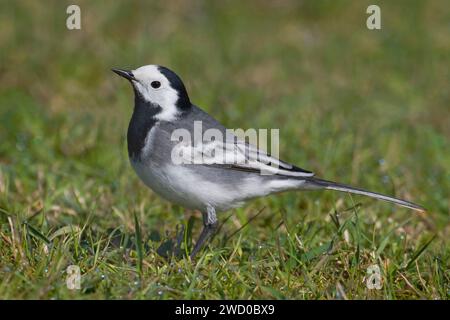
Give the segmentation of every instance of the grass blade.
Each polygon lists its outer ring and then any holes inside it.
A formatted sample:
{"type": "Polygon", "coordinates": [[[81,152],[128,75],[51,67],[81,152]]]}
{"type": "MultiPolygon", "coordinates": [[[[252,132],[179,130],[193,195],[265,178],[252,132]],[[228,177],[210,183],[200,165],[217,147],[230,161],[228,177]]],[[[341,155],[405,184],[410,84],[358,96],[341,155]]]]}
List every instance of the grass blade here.
{"type": "Polygon", "coordinates": [[[24,224],[32,236],[41,240],[47,244],[47,245],[51,244],[51,241],[38,230],[31,225],[26,222],[24,222],[24,224]]]}
{"type": "Polygon", "coordinates": [[[140,276],[141,276],[142,272],[143,251],[142,238],[140,226],[136,213],[134,213],[135,233],[135,242],[138,259],[137,269],[140,276]]]}
{"type": "Polygon", "coordinates": [[[418,259],[418,258],[427,248],[436,237],[436,235],[434,235],[431,239],[424,244],[420,249],[415,252],[408,263],[404,269],[409,269],[409,268],[414,262],[414,261],[418,259]]]}

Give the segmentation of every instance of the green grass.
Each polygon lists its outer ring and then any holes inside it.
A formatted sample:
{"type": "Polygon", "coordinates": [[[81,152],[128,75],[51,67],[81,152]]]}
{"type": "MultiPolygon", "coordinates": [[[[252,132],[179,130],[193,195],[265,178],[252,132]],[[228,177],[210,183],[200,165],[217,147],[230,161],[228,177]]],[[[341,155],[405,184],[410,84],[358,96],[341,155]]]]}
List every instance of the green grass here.
{"type": "MultiPolygon", "coordinates": [[[[450,7],[444,1],[377,1],[382,10],[382,31],[367,31],[365,10],[371,1],[284,1],[264,5],[260,2],[228,1],[201,4],[190,0],[167,5],[165,1],[123,1],[105,2],[77,1],[82,10],[82,31],[68,31],[65,27],[67,2],[1,1],[0,8],[0,299],[76,299],[271,298],[304,299],[358,298],[363,299],[447,299],[449,295],[450,100],[449,96],[450,34],[450,7]],[[201,215],[166,203],[142,185],[128,164],[125,135],[132,108],[132,89],[111,72],[110,67],[133,67],[153,63],[165,65],[182,75],[193,101],[231,128],[280,128],[281,157],[322,176],[415,201],[429,209],[427,216],[367,198],[332,192],[287,193],[253,201],[243,208],[219,215],[222,230],[194,264],[186,259],[164,258],[158,255],[170,246],[182,224],[197,238],[201,225],[201,215]],[[67,265],[78,264],[83,275],[81,291],[68,290],[65,282],[67,265]],[[382,290],[368,290],[364,282],[368,266],[379,264],[383,280],[382,290]]],[[[191,245],[191,235],[185,234],[183,250],[191,245]]]]}

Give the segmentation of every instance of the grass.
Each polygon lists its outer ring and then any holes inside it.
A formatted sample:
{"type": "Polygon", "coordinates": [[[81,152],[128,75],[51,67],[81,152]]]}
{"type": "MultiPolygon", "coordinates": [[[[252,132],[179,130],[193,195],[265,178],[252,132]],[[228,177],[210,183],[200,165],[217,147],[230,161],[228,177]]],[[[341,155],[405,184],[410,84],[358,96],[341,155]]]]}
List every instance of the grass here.
{"type": "Polygon", "coordinates": [[[78,1],[82,12],[82,31],[68,31],[65,27],[67,2],[2,1],[0,5],[0,274],[0,298],[5,299],[217,299],[274,299],[449,299],[449,277],[450,112],[449,85],[449,7],[445,1],[378,1],[382,11],[382,31],[368,31],[365,26],[367,1],[287,1],[262,4],[251,1],[194,2],[184,1],[178,3],[126,1],[104,2],[78,1]],[[430,212],[424,215],[362,197],[332,192],[288,193],[255,201],[240,209],[220,214],[221,231],[196,262],[159,255],[170,249],[182,225],[187,230],[182,249],[189,248],[201,229],[201,215],[166,203],[142,185],[130,167],[126,152],[126,127],[132,111],[132,90],[109,70],[113,67],[136,67],[150,62],[169,66],[183,76],[192,100],[231,128],[280,128],[281,157],[325,177],[408,199],[424,205],[430,212]],[[68,290],[65,282],[67,266],[77,264],[82,272],[81,290],[68,290]],[[381,291],[366,288],[368,266],[378,264],[383,278],[381,291]]]}

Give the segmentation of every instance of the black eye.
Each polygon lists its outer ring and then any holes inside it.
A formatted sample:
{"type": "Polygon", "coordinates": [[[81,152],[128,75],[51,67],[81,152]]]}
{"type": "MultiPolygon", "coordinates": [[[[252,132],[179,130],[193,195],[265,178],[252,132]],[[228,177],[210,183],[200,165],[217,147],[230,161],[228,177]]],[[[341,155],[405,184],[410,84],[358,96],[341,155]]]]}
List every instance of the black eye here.
{"type": "Polygon", "coordinates": [[[155,89],[160,87],[161,85],[162,84],[158,81],[152,81],[151,84],[152,88],[156,88],[155,89]]]}

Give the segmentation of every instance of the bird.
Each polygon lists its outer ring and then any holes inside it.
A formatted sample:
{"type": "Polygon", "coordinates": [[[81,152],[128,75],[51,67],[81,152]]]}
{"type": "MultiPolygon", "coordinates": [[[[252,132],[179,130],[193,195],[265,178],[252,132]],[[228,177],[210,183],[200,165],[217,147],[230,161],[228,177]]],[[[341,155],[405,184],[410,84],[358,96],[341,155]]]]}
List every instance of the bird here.
{"type": "Polygon", "coordinates": [[[423,207],[408,201],[340,183],[318,178],[311,172],[279,159],[251,144],[238,138],[217,120],[196,105],[192,103],[183,81],[175,72],[166,67],[158,65],[147,65],[134,69],[125,69],[113,68],[112,71],[131,82],[134,93],[134,107],[127,133],[127,144],[129,160],[134,170],[143,183],[164,199],[188,209],[197,210],[202,213],[203,227],[189,258],[193,259],[209,241],[218,229],[218,213],[242,206],[248,201],[256,198],[286,191],[327,189],[367,196],[386,201],[421,212],[426,212],[423,207]],[[205,137],[195,138],[195,123],[201,123],[203,130],[213,130],[223,135],[224,140],[202,141],[205,137]],[[192,135],[185,140],[178,137],[174,138],[175,132],[192,135]],[[222,150],[222,155],[218,156],[221,152],[211,152],[211,150],[222,150]]]}

